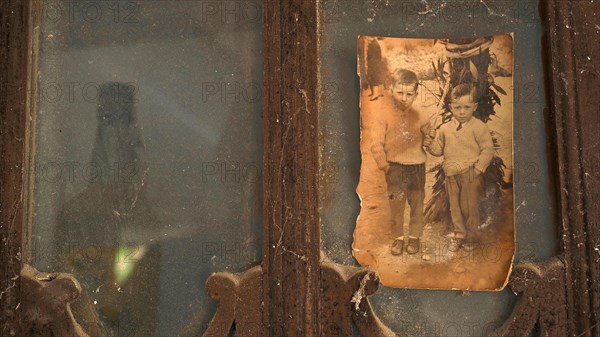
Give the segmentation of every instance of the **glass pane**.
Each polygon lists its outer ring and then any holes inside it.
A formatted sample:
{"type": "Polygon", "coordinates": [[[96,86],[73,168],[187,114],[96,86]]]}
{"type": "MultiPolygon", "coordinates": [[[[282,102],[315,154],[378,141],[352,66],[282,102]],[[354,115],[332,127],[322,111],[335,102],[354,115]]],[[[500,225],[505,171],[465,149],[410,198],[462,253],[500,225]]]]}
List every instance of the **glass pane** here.
{"type": "Polygon", "coordinates": [[[40,270],[70,272],[82,283],[84,294],[73,306],[76,317],[93,336],[105,331],[107,336],[172,336],[183,332],[200,335],[213,314],[217,304],[204,292],[204,281],[214,271],[243,271],[260,260],[262,236],[261,166],[262,160],[261,99],[261,3],[257,1],[82,1],[44,2],[40,25],[37,103],[35,127],[35,166],[30,173],[34,178],[29,262],[40,270]],[[94,312],[98,313],[102,326],[94,326],[94,312]]]}
{"type": "MultiPolygon", "coordinates": [[[[320,128],[322,133],[321,204],[323,249],[329,258],[339,263],[357,265],[352,249],[360,202],[356,190],[360,177],[361,157],[360,148],[361,134],[359,98],[361,85],[357,72],[357,39],[359,35],[410,38],[463,38],[493,35],[514,32],[514,131],[514,171],[504,173],[513,175],[515,202],[516,252],[515,261],[546,259],[556,253],[557,245],[555,217],[556,213],[550,186],[544,112],[546,105],[542,59],[542,26],[537,1],[429,1],[346,1],[324,0],[321,5],[323,35],[320,44],[320,79],[322,96],[320,111],[320,128]]],[[[461,291],[397,289],[383,287],[371,298],[376,312],[395,332],[408,335],[481,336],[504,321],[511,311],[516,297],[509,289],[499,292],[477,292],[465,293],[461,291]]],[[[379,239],[381,245],[390,245],[387,236],[379,239]]]]}

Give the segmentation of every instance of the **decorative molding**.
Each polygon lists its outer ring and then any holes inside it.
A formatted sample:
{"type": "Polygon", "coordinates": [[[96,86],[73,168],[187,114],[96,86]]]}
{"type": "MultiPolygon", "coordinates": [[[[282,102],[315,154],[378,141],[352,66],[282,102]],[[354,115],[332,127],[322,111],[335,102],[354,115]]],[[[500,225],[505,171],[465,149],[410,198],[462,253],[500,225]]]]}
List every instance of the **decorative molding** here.
{"type": "MultiPolygon", "coordinates": [[[[221,272],[212,274],[208,279],[206,283],[206,290],[212,299],[219,302],[219,306],[207,329],[202,336],[205,337],[225,337],[229,336],[232,329],[235,328],[235,337],[243,337],[260,336],[263,330],[263,326],[261,318],[262,270],[261,266],[256,266],[243,273],[236,274],[221,272]]],[[[184,331],[183,336],[199,336],[197,329],[193,325],[184,331]]]]}
{"type": "Polygon", "coordinates": [[[72,337],[90,337],[77,322],[73,316],[69,303],[78,298],[82,291],[80,284],[72,275],[64,273],[43,273],[28,265],[24,265],[20,275],[20,283],[22,292],[20,305],[22,314],[21,332],[23,337],[67,336],[72,337]]]}
{"type": "MultiPolygon", "coordinates": [[[[565,286],[565,266],[562,257],[554,257],[543,263],[521,263],[514,267],[508,286],[518,295],[518,301],[511,315],[501,327],[487,337],[529,337],[537,325],[540,336],[548,336],[559,337],[568,336],[568,329],[565,286]]],[[[321,336],[353,337],[353,324],[363,337],[392,337],[397,335],[379,319],[370,304],[368,297],[379,289],[379,276],[374,270],[342,265],[324,261],[321,265],[321,336]]],[[[206,290],[214,300],[219,301],[218,309],[203,337],[228,337],[234,325],[236,336],[248,337],[261,336],[261,332],[265,330],[260,317],[260,302],[262,269],[257,266],[241,274],[217,273],[210,276],[206,284],[206,290]]],[[[197,332],[190,330],[183,336],[197,336],[197,332]]]]}
{"type": "Polygon", "coordinates": [[[565,265],[561,257],[554,257],[544,263],[538,264],[524,262],[515,266],[510,277],[509,286],[519,297],[516,305],[511,315],[499,329],[488,335],[488,337],[529,337],[537,324],[540,336],[568,336],[568,329],[565,286],[565,265]]]}
{"type": "Polygon", "coordinates": [[[376,271],[366,268],[359,268],[326,262],[321,264],[321,282],[322,286],[321,295],[322,302],[321,307],[322,336],[353,336],[352,329],[353,323],[363,337],[392,337],[396,335],[393,331],[380,321],[371,306],[368,297],[376,292],[379,287],[379,277],[376,271]]]}
{"type": "MultiPolygon", "coordinates": [[[[321,336],[344,336],[351,337],[353,324],[364,337],[392,337],[396,335],[378,319],[369,302],[368,297],[377,291],[379,284],[379,277],[375,271],[365,268],[350,267],[327,262],[321,264],[321,299],[322,303],[320,317],[322,323],[321,330],[321,336]]],[[[263,272],[261,266],[256,266],[241,274],[223,273],[213,273],[206,282],[206,290],[213,299],[219,302],[219,306],[203,337],[227,337],[234,328],[236,337],[248,337],[261,336],[263,332],[267,330],[261,319],[261,288],[263,272]]],[[[186,329],[183,336],[197,336],[198,334],[192,323],[191,328],[186,329]]]]}

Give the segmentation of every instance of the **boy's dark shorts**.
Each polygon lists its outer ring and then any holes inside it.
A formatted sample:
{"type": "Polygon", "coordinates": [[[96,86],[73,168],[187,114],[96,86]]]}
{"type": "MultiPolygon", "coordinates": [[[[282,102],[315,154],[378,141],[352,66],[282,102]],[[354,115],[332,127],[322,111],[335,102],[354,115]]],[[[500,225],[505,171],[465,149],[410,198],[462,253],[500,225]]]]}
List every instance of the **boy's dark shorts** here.
{"type": "Polygon", "coordinates": [[[425,164],[418,164],[408,165],[390,162],[389,163],[390,167],[386,173],[386,180],[388,188],[388,192],[403,191],[417,191],[424,190],[425,186],[425,164]]]}

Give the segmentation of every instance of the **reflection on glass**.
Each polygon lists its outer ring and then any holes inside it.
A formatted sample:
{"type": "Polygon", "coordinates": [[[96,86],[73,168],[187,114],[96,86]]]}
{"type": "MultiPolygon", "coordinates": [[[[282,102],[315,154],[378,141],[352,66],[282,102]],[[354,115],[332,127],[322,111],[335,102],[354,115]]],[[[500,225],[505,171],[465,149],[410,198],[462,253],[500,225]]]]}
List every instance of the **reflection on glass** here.
{"type": "MultiPolygon", "coordinates": [[[[56,252],[59,263],[56,268],[67,268],[77,273],[80,280],[95,295],[87,296],[75,304],[75,310],[83,311],[86,307],[95,307],[111,331],[121,328],[130,329],[139,325],[137,331],[150,336],[155,329],[157,302],[147,293],[158,293],[159,286],[155,271],[159,268],[159,246],[151,244],[151,239],[158,236],[159,224],[146,197],[147,190],[144,186],[144,181],[149,169],[144,159],[145,149],[142,132],[134,105],[135,99],[134,93],[126,83],[109,82],[100,85],[97,113],[97,129],[90,162],[85,165],[87,172],[87,187],[62,205],[57,221],[54,247],[69,247],[56,252]],[[126,304],[133,301],[137,302],[135,306],[126,304]]],[[[94,317],[83,317],[87,321],[93,321],[94,317]]]]}
{"type": "Polygon", "coordinates": [[[40,270],[72,272],[85,288],[82,297],[73,304],[75,316],[92,336],[149,336],[200,335],[213,315],[216,305],[204,291],[204,281],[214,271],[243,271],[260,260],[262,239],[261,164],[261,9],[259,1],[206,2],[202,1],[83,1],[45,3],[41,21],[35,136],[34,198],[29,262],[40,270]]]}

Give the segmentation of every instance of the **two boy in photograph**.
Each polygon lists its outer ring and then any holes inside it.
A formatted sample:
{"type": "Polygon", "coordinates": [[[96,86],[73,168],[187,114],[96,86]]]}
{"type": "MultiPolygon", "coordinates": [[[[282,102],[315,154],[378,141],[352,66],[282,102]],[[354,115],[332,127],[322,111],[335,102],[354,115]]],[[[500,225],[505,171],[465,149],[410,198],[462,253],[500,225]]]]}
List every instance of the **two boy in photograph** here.
{"type": "Polygon", "coordinates": [[[412,106],[418,95],[419,78],[412,70],[398,69],[392,75],[392,96],[382,98],[374,128],[371,151],[379,169],[385,172],[390,210],[390,224],[392,238],[391,251],[392,255],[401,255],[405,249],[408,254],[414,254],[420,251],[424,223],[425,173],[426,151],[435,156],[443,156],[442,168],[446,177],[444,183],[449,201],[453,232],[448,235],[451,239],[449,247],[449,251],[456,251],[461,248],[468,251],[472,250],[480,239],[479,228],[480,222],[479,201],[483,193],[483,174],[494,156],[494,148],[490,131],[483,122],[472,116],[477,109],[477,90],[472,84],[459,84],[452,89],[450,107],[452,119],[438,127],[431,125],[429,116],[412,106]],[[409,234],[404,236],[404,210],[407,202],[410,208],[409,234]]]}

